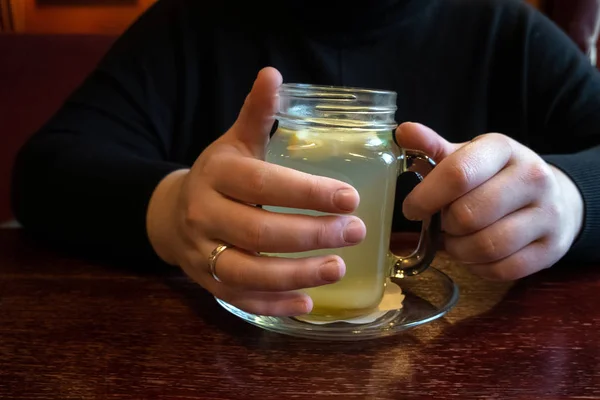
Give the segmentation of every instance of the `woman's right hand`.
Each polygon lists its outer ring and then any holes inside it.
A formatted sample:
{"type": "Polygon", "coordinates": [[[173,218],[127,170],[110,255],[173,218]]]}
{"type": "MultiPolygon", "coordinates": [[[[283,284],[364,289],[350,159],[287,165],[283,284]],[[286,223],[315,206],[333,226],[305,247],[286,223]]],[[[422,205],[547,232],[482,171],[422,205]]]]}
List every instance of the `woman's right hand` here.
{"type": "Polygon", "coordinates": [[[226,133],[204,150],[190,169],[173,172],[160,182],[151,198],[147,214],[147,228],[150,241],[156,252],[167,263],[180,266],[190,277],[218,298],[242,310],[259,315],[290,316],[306,314],[312,310],[312,301],[301,289],[333,283],[342,278],[345,272],[344,260],[334,255],[305,258],[265,257],[257,253],[288,253],[355,245],[364,239],[366,232],[364,222],[350,214],[358,207],[359,195],[353,187],[337,180],[306,174],[263,161],[277,105],[277,90],[283,80],[278,71],[270,67],[260,71],[235,123],[226,133]],[[339,215],[313,216],[268,212],[255,204],[315,210],[339,215]],[[212,276],[208,262],[212,251],[223,243],[230,245],[217,259],[215,270],[218,280],[212,276]]]}

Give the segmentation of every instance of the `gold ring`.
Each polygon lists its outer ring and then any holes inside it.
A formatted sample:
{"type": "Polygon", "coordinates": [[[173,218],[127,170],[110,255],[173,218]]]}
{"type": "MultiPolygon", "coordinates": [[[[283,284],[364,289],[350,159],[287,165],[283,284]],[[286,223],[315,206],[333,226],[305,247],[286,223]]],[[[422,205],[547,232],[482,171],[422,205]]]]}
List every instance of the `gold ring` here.
{"type": "Polygon", "coordinates": [[[212,251],[209,257],[208,262],[210,272],[212,276],[216,281],[221,282],[221,281],[216,274],[216,263],[218,258],[221,254],[222,253],[229,248],[233,247],[226,244],[220,244],[212,251]]]}

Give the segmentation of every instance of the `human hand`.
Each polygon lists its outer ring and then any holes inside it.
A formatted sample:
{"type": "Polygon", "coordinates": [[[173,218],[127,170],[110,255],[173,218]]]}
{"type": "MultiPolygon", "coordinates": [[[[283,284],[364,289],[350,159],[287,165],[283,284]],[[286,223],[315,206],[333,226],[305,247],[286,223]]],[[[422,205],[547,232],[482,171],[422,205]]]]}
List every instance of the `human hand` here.
{"type": "Polygon", "coordinates": [[[312,310],[311,298],[297,290],[336,282],[344,276],[345,268],[343,260],[336,256],[315,257],[298,259],[258,256],[258,252],[278,253],[299,252],[323,248],[335,248],[357,244],[365,238],[366,228],[361,220],[351,215],[313,216],[274,213],[258,208],[256,204],[314,210],[336,214],[350,214],[358,206],[359,196],[354,187],[340,181],[311,175],[263,162],[276,109],[277,91],[282,79],[278,71],[268,67],[259,73],[235,123],[227,132],[202,152],[190,170],[175,171],[160,182],[152,196],[147,215],[148,236],[157,254],[168,263],[180,266],[194,280],[218,298],[245,311],[261,315],[286,316],[306,314],[312,310]],[[222,243],[232,245],[219,256],[215,270],[218,281],[212,275],[207,262],[211,252],[222,243]]]}
{"type": "Polygon", "coordinates": [[[533,151],[507,136],[494,133],[479,136],[467,143],[451,144],[426,126],[413,123],[404,123],[396,131],[398,143],[405,148],[420,150],[431,156],[439,165],[405,198],[402,211],[409,220],[421,220],[441,210],[445,250],[452,256],[469,267],[472,272],[485,278],[496,280],[509,280],[518,279],[551,266],[566,254],[583,226],[583,200],[577,187],[563,172],[548,164],[533,151]]]}

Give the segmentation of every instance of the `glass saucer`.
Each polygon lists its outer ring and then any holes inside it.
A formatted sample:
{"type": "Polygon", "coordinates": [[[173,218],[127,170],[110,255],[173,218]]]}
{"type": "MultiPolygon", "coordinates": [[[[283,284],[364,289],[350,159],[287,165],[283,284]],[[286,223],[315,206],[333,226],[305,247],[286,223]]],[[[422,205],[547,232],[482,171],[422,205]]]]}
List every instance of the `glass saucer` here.
{"type": "Polygon", "coordinates": [[[319,325],[301,321],[294,318],[261,316],[247,313],[217,298],[218,303],[229,312],[254,325],[270,331],[293,336],[319,340],[352,341],[371,339],[386,337],[432,321],[446,314],[457,302],[459,295],[458,287],[447,275],[433,267],[429,268],[419,275],[398,279],[391,280],[400,286],[405,297],[402,308],[388,311],[384,315],[372,322],[361,324],[339,322],[323,325],[319,325]]]}

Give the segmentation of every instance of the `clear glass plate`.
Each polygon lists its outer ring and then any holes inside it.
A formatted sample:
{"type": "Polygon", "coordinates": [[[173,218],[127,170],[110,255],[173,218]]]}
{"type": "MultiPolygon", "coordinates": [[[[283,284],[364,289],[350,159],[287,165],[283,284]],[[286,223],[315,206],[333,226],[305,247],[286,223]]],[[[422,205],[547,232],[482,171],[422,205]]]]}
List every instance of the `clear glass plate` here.
{"type": "Polygon", "coordinates": [[[341,340],[353,341],[379,338],[389,336],[432,321],[446,314],[457,302],[459,295],[459,291],[457,286],[450,277],[433,267],[429,267],[424,273],[402,279],[393,279],[402,289],[405,298],[401,309],[389,311],[378,319],[372,322],[363,324],[355,324],[340,322],[323,325],[318,325],[298,320],[294,318],[260,316],[247,313],[217,298],[217,302],[229,312],[252,324],[267,330],[283,334],[311,339],[340,341],[341,340]]]}

